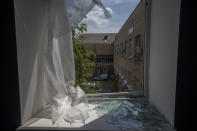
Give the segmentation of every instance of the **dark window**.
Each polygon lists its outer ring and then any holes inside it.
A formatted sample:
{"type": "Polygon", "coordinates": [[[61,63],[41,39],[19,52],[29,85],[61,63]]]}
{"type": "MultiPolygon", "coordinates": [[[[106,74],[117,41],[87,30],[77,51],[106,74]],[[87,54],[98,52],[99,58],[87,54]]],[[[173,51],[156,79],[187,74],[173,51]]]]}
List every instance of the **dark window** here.
{"type": "Polygon", "coordinates": [[[127,41],[125,41],[124,46],[124,53],[123,51],[125,57],[127,53],[127,41]]]}
{"type": "Polygon", "coordinates": [[[113,63],[113,55],[97,55],[96,58],[96,63],[109,63],[109,64],[113,63]]]}
{"type": "Polygon", "coordinates": [[[141,38],[139,34],[137,37],[136,35],[135,44],[135,60],[139,60],[140,58],[140,49],[141,51],[140,47],[141,39],[139,38],[141,38]]]}
{"type": "Polygon", "coordinates": [[[129,51],[128,52],[128,56],[131,56],[132,54],[132,39],[129,39],[129,45],[128,49],[129,51]]]}

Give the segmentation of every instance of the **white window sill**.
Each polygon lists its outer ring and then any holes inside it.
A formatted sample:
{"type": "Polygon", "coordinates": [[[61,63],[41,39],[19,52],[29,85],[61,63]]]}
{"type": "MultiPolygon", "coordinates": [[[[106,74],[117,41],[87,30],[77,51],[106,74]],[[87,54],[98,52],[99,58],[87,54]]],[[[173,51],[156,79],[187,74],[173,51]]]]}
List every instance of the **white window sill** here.
{"type": "Polygon", "coordinates": [[[52,130],[57,128],[58,130],[61,129],[71,129],[90,130],[96,130],[94,129],[101,130],[107,130],[105,129],[114,130],[118,130],[120,129],[116,127],[105,122],[106,116],[98,114],[96,110],[94,110],[92,109],[96,106],[92,104],[89,104],[89,113],[90,117],[86,120],[85,125],[82,123],[72,123],[72,124],[64,122],[62,124],[60,127],[55,127],[52,123],[51,119],[50,118],[47,114],[51,114],[48,111],[48,109],[44,109],[29,120],[21,127],[18,129],[30,128],[28,129],[35,128],[44,128],[48,130],[48,129],[52,129],[52,130]]]}
{"type": "MultiPolygon", "coordinates": [[[[50,105],[49,105],[23,124],[22,126],[17,129],[18,131],[43,130],[59,130],[57,131],[64,130],[119,130],[121,129],[116,126],[111,124],[108,124],[106,121],[108,116],[99,113],[95,110],[94,109],[95,105],[90,103],[89,104],[89,118],[85,121],[85,125],[82,123],[72,123],[72,124],[64,122],[60,127],[55,127],[52,123],[50,113],[51,115],[51,110],[50,105]]],[[[143,98],[142,96],[137,98],[135,96],[140,96],[141,92],[121,92],[117,93],[107,93],[89,94],[87,95],[89,103],[90,102],[100,101],[107,100],[116,100],[114,99],[120,100],[139,99],[143,98]],[[113,98],[110,97],[114,96],[113,97],[113,98]],[[132,97],[133,95],[133,98],[130,97],[132,97]]]]}

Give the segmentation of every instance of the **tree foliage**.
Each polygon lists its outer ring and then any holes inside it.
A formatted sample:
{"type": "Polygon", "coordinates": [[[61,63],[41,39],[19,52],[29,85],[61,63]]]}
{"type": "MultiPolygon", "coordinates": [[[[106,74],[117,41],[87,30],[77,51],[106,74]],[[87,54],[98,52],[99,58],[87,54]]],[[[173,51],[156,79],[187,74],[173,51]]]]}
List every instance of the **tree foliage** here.
{"type": "Polygon", "coordinates": [[[81,43],[81,40],[85,38],[82,34],[83,33],[86,31],[87,31],[87,25],[85,24],[79,24],[81,25],[72,30],[72,34],[73,48],[74,53],[75,67],[75,77],[76,77],[75,81],[75,85],[77,85],[81,87],[86,93],[96,93],[96,91],[92,89],[87,86],[88,84],[87,78],[92,76],[93,75],[89,73],[88,70],[90,67],[94,67],[95,66],[95,62],[91,59],[94,59],[96,55],[95,54],[94,52],[88,50],[87,46],[85,44],[81,43]],[[84,84],[85,83],[87,84],[84,84]]]}

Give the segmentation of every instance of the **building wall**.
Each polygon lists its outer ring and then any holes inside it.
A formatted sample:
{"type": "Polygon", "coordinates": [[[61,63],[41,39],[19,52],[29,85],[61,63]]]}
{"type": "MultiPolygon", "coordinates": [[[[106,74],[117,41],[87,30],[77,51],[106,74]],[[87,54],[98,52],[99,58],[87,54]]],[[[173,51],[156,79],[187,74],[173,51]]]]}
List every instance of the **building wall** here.
{"type": "Polygon", "coordinates": [[[138,5],[134,11],[129,17],[120,30],[116,36],[116,39],[114,45],[114,65],[115,71],[116,73],[120,73],[120,76],[124,76],[122,80],[126,80],[128,84],[132,86],[132,90],[131,91],[139,90],[143,90],[143,84],[144,60],[143,56],[144,48],[144,41],[145,21],[145,0],[142,0],[138,5]],[[140,49],[139,47],[140,52],[138,54],[137,50],[138,50],[136,46],[137,42],[136,39],[140,39],[140,49]],[[132,33],[129,34],[129,29],[132,33]],[[135,56],[139,54],[139,57],[135,56]],[[138,38],[139,34],[141,36],[138,38]],[[133,27],[133,32],[132,30],[133,27]]]}
{"type": "Polygon", "coordinates": [[[83,36],[82,43],[87,44],[105,44],[103,43],[108,44],[112,44],[110,43],[114,42],[115,38],[115,33],[85,33],[87,34],[83,34],[83,36]],[[108,37],[106,41],[106,43],[103,39],[106,34],[108,37]]]}
{"type": "MultiPolygon", "coordinates": [[[[113,43],[115,39],[115,34],[113,33],[95,33],[91,34],[83,34],[84,38],[83,40],[82,38],[82,43],[87,45],[89,51],[91,51],[95,53],[97,58],[98,56],[103,57],[101,56],[105,57],[107,55],[111,55],[113,60],[113,54],[114,54],[113,49],[113,43]],[[103,39],[106,34],[108,37],[108,38],[105,43],[105,41],[103,39]]],[[[92,75],[93,74],[100,72],[99,74],[102,74],[107,72],[111,69],[113,68],[113,61],[111,62],[107,61],[109,62],[96,62],[96,67],[94,68],[90,68],[89,71],[92,75]]]]}
{"type": "Polygon", "coordinates": [[[113,55],[113,45],[111,44],[87,44],[89,50],[93,52],[97,55],[113,55]]]}
{"type": "MultiPolygon", "coordinates": [[[[113,56],[113,45],[111,44],[87,44],[89,50],[95,53],[96,55],[96,57],[101,56],[109,55],[113,56]]],[[[100,73],[98,74],[103,74],[107,73],[110,68],[113,68],[113,62],[97,62],[96,60],[96,67],[94,68],[90,68],[89,71],[91,74],[100,73]]]]}
{"type": "Polygon", "coordinates": [[[160,112],[165,115],[165,116],[173,126],[174,123],[175,97],[176,81],[177,62],[178,44],[179,22],[179,16],[180,0],[152,0],[151,10],[151,14],[150,47],[150,59],[149,82],[149,101],[157,106],[160,112]]]}

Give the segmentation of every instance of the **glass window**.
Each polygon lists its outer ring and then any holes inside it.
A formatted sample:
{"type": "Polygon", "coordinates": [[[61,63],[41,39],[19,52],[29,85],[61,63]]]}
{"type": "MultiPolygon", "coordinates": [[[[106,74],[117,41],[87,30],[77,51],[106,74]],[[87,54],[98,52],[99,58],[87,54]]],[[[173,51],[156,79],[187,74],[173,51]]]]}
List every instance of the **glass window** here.
{"type": "Polygon", "coordinates": [[[135,55],[135,59],[138,60],[140,59],[140,46],[141,40],[140,39],[140,35],[136,36],[135,48],[136,52],[135,55]]]}
{"type": "Polygon", "coordinates": [[[129,45],[128,50],[129,48],[128,55],[131,56],[132,54],[132,39],[129,39],[129,45]]]}

